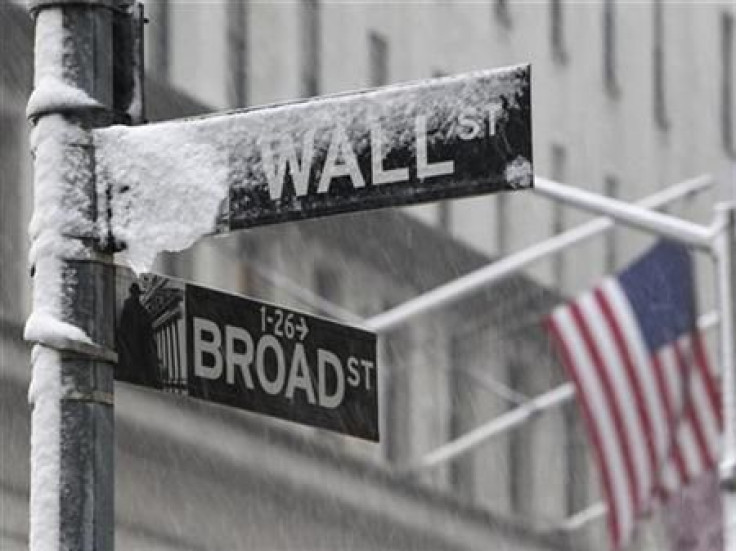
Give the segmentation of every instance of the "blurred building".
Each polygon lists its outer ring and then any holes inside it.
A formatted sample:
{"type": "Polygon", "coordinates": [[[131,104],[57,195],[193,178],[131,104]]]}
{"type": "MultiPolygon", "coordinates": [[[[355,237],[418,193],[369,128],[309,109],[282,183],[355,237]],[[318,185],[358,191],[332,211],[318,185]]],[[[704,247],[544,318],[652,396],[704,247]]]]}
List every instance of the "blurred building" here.
{"type": "MultiPolygon", "coordinates": [[[[381,441],[378,445],[157,393],[117,385],[117,541],[120,549],[602,549],[603,522],[571,534],[559,531],[560,522],[598,500],[598,488],[573,404],[545,414],[452,463],[414,477],[405,470],[428,452],[563,381],[538,322],[562,297],[630,260],[648,240],[622,229],[603,238],[580,246],[454,306],[416,320],[382,338],[380,367],[381,441]]],[[[158,120],[525,62],[532,62],[535,173],[624,200],[632,200],[703,173],[719,174],[736,156],[735,9],[731,2],[513,2],[327,2],[300,0],[285,3],[161,0],[149,3],[146,45],[148,118],[158,120]]],[[[280,225],[202,242],[185,253],[163,255],[158,271],[355,323],[505,255],[583,222],[587,216],[524,192],[280,225]]],[[[19,338],[30,300],[25,229],[31,207],[31,170],[24,105],[32,84],[32,24],[22,5],[0,4],[0,228],[0,323],[0,548],[25,547],[28,491],[27,347],[19,338]]],[[[700,222],[708,221],[714,202],[732,192],[724,181],[712,191],[669,207],[676,213],[700,222]]],[[[636,549],[658,549],[663,546],[653,526],[634,544],[636,549]]]]}
{"type": "MultiPolygon", "coordinates": [[[[483,2],[381,2],[300,0],[292,2],[182,2],[167,0],[151,4],[147,61],[150,72],[217,109],[241,107],[531,61],[535,174],[628,201],[646,196],[664,187],[704,173],[719,173],[736,155],[736,115],[734,7],[732,2],[617,1],[575,2],[560,0],[521,2],[490,0],[483,2]]],[[[585,217],[572,210],[517,194],[445,202],[411,211],[488,255],[506,254],[577,224],[585,217]]],[[[548,284],[574,290],[630,258],[637,246],[619,232],[604,243],[592,243],[573,252],[587,261],[573,263],[565,254],[535,270],[536,277],[548,284]]],[[[728,193],[725,182],[711,196],[675,207],[678,213],[701,221],[710,219],[713,200],[728,193]]]]}

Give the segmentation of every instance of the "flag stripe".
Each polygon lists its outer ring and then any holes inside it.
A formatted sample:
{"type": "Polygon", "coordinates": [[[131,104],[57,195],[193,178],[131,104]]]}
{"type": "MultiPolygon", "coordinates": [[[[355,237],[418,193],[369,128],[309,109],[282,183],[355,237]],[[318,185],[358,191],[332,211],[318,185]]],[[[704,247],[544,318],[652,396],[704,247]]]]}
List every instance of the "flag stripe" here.
{"type": "Polygon", "coordinates": [[[665,443],[664,456],[667,458],[672,458],[672,467],[674,467],[678,480],[675,485],[667,487],[671,490],[675,489],[678,485],[687,483],[688,477],[688,472],[676,434],[678,405],[677,404],[677,390],[672,390],[670,386],[666,382],[666,377],[664,371],[664,367],[658,355],[652,356],[652,371],[654,372],[659,390],[664,403],[669,429],[670,436],[665,443]]]}
{"type": "Polygon", "coordinates": [[[691,396],[694,411],[697,416],[705,438],[708,452],[709,460],[711,464],[717,461],[720,449],[719,442],[719,435],[720,429],[717,418],[713,411],[703,380],[703,375],[698,371],[694,371],[691,389],[691,396]]]}
{"type": "Polygon", "coordinates": [[[607,518],[609,530],[613,541],[614,548],[618,548],[621,533],[619,519],[619,499],[614,492],[612,481],[611,469],[606,458],[606,448],[597,422],[592,412],[587,393],[583,389],[583,385],[578,375],[577,367],[567,342],[563,336],[557,316],[553,315],[546,319],[548,331],[556,337],[554,341],[562,357],[564,367],[578,389],[577,396],[584,418],[593,441],[593,445],[600,471],[605,499],[609,506],[607,518]]]}
{"type": "Polygon", "coordinates": [[[636,317],[623,291],[614,278],[608,278],[603,284],[605,294],[613,308],[613,312],[619,321],[619,326],[625,338],[639,379],[646,396],[645,402],[648,408],[655,433],[655,439],[658,462],[663,462],[666,458],[670,443],[672,431],[668,414],[676,410],[669,404],[665,403],[667,396],[663,394],[662,379],[657,379],[659,375],[653,368],[650,354],[646,351],[646,345],[636,322],[636,317]]]}
{"type": "Polygon", "coordinates": [[[620,327],[609,302],[601,288],[595,290],[596,301],[614,338],[618,353],[622,361],[629,384],[634,392],[636,412],[644,429],[647,457],[649,464],[649,483],[647,487],[647,494],[655,484],[654,480],[656,475],[658,463],[655,448],[655,436],[646,402],[642,388],[642,384],[637,373],[620,327]]]}
{"type": "Polygon", "coordinates": [[[614,337],[609,330],[598,304],[594,293],[585,294],[578,302],[580,313],[590,333],[596,337],[594,342],[600,358],[600,366],[605,380],[610,383],[610,399],[620,413],[622,422],[622,437],[625,439],[631,453],[636,483],[636,512],[642,511],[646,504],[651,488],[651,479],[646,450],[647,438],[636,414],[637,406],[633,391],[626,377],[622,359],[618,353],[614,337]]]}
{"type": "Polygon", "coordinates": [[[674,445],[678,447],[682,455],[685,468],[685,476],[682,482],[687,486],[700,471],[700,458],[698,454],[697,443],[693,432],[693,428],[686,411],[687,401],[687,380],[682,372],[675,352],[674,343],[662,348],[658,354],[664,367],[666,380],[668,381],[677,401],[677,411],[674,430],[676,439],[674,445]]]}
{"type": "Polygon", "coordinates": [[[613,408],[600,373],[596,366],[597,362],[592,355],[591,348],[586,341],[586,334],[576,316],[577,306],[573,303],[564,313],[568,320],[564,326],[567,330],[565,335],[574,352],[576,372],[583,384],[583,392],[590,396],[595,420],[599,422],[603,432],[603,442],[607,449],[603,459],[613,462],[612,473],[616,479],[614,488],[617,492],[617,504],[619,508],[621,529],[624,534],[629,532],[632,522],[637,494],[631,457],[625,441],[620,438],[622,423],[613,408]]]}
{"type": "Polygon", "coordinates": [[[684,416],[690,427],[697,446],[696,449],[699,455],[700,465],[690,473],[694,475],[709,467],[710,459],[708,449],[699,419],[694,410],[692,403],[693,372],[685,358],[683,350],[683,341],[675,341],[673,344],[674,356],[680,371],[680,375],[685,382],[687,389],[684,410],[684,416]]]}
{"type": "Polygon", "coordinates": [[[574,383],[593,446],[609,515],[610,540],[614,549],[620,549],[632,540],[635,523],[656,504],[676,497],[684,486],[717,467],[723,420],[719,388],[710,367],[696,320],[692,263],[687,248],[665,240],[615,277],[606,278],[597,288],[554,310],[547,320],[547,329],[560,351],[564,366],[574,383]]]}
{"type": "Polygon", "coordinates": [[[695,331],[692,337],[693,341],[693,347],[696,363],[702,376],[711,403],[711,407],[717,419],[719,432],[723,430],[724,424],[723,411],[719,388],[714,378],[706,355],[702,336],[699,331],[695,331]]]}

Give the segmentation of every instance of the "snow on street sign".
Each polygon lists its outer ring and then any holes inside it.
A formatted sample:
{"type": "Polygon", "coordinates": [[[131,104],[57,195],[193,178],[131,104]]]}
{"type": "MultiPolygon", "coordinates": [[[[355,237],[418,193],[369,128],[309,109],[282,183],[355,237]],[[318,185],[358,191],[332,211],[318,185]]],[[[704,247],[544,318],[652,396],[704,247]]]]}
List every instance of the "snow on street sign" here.
{"type": "Polygon", "coordinates": [[[330,430],[378,442],[376,335],[363,330],[271,304],[221,292],[149,273],[137,279],[129,269],[116,267],[116,340],[119,359],[114,378],[118,380],[197,398],[330,430]]]}
{"type": "Polygon", "coordinates": [[[111,234],[132,249],[159,240],[164,248],[182,249],[204,234],[319,216],[533,187],[530,85],[530,67],[524,65],[257,108],[135,127],[115,126],[94,131],[98,196],[110,198],[111,234]],[[170,233],[174,246],[165,240],[170,233]]]}

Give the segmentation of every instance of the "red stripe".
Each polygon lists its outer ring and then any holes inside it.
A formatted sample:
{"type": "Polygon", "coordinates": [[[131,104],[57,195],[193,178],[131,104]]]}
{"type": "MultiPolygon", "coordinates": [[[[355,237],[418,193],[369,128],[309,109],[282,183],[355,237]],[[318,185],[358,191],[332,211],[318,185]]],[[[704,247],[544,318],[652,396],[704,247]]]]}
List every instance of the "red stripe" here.
{"type": "Polygon", "coordinates": [[[696,474],[698,475],[705,471],[712,469],[716,466],[716,458],[710,453],[710,449],[706,439],[703,433],[703,429],[697,416],[693,405],[691,401],[688,401],[685,412],[689,419],[694,431],[702,463],[702,471],[696,474]]]}
{"type": "Polygon", "coordinates": [[[614,549],[618,549],[621,542],[620,526],[609,466],[607,462],[602,443],[602,438],[596,423],[581,381],[578,376],[577,368],[567,345],[553,317],[545,318],[544,324],[548,332],[553,336],[553,340],[559,353],[562,358],[562,362],[568,375],[573,381],[577,390],[576,396],[581,409],[592,440],[598,465],[600,470],[604,496],[608,507],[608,513],[607,518],[609,531],[614,549]]]}
{"type": "Polygon", "coordinates": [[[666,414],[669,437],[667,457],[672,456],[675,462],[682,483],[687,484],[689,480],[689,475],[679,445],[677,434],[677,427],[678,423],[672,396],[670,395],[668,387],[664,379],[663,367],[660,359],[658,355],[654,354],[651,359],[658,389],[663,399],[666,414]]]}
{"type": "Polygon", "coordinates": [[[709,451],[709,447],[706,439],[704,435],[702,426],[693,406],[691,393],[693,371],[693,366],[688,364],[681,349],[679,341],[675,340],[673,346],[678,365],[683,378],[687,383],[688,392],[685,396],[684,414],[688,419],[693,430],[704,470],[710,469],[713,465],[713,460],[709,451]]]}
{"type": "Polygon", "coordinates": [[[570,308],[574,321],[593,360],[593,364],[603,387],[603,393],[613,418],[616,431],[622,452],[627,473],[627,480],[631,503],[636,513],[640,511],[638,496],[639,483],[632,456],[630,444],[627,437],[626,426],[622,418],[619,406],[616,400],[612,385],[594,339],[583,317],[579,307],[576,303],[571,303],[570,308]]]}
{"type": "MultiPolygon", "coordinates": [[[[637,371],[632,360],[625,338],[606,296],[600,288],[596,288],[594,292],[595,298],[613,335],[620,356],[623,361],[628,381],[634,392],[637,412],[641,423],[644,429],[653,488],[657,483],[658,463],[655,448],[655,437],[650,417],[646,407],[646,402],[637,371]]],[[[653,489],[648,487],[648,491],[653,489]]]]}
{"type": "Polygon", "coordinates": [[[721,394],[718,386],[714,379],[707,356],[700,331],[696,330],[691,336],[696,364],[702,376],[704,383],[710,402],[710,404],[717,420],[719,432],[722,432],[724,428],[723,412],[721,398],[721,394]]]}

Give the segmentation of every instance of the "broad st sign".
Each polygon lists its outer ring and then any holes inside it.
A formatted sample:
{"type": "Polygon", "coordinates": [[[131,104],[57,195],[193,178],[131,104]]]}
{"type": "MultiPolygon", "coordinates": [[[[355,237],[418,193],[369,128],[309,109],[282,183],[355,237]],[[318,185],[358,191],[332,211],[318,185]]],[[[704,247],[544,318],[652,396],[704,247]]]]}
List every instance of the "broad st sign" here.
{"type": "Polygon", "coordinates": [[[119,359],[116,379],[330,430],[378,442],[376,336],[369,332],[271,304],[221,292],[150,274],[137,279],[128,269],[117,268],[116,336],[119,359]]]}
{"type": "MultiPolygon", "coordinates": [[[[390,206],[411,204],[533,187],[530,82],[530,67],[524,65],[332,96],[139,127],[113,127],[94,131],[98,155],[98,180],[113,188],[112,219],[125,217],[136,200],[120,201],[127,193],[136,198],[136,187],[145,184],[154,160],[139,167],[131,159],[154,156],[157,146],[162,148],[160,158],[168,161],[175,152],[187,150],[211,165],[203,176],[221,175],[223,193],[211,231],[225,232],[259,225],[390,206]]],[[[146,185],[156,186],[169,175],[164,171],[146,185]]]]}

